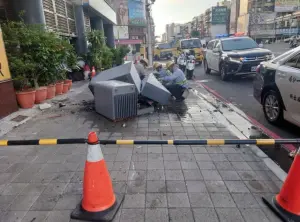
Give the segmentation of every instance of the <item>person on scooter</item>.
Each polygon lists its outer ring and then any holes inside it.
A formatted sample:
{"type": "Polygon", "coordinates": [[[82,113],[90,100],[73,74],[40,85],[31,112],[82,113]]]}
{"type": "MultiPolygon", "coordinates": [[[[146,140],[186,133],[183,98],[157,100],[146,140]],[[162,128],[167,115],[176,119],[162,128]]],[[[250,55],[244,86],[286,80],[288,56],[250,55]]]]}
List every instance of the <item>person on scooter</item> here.
{"type": "Polygon", "coordinates": [[[135,67],[139,75],[141,80],[143,80],[145,77],[146,73],[146,69],[148,65],[148,60],[145,58],[141,58],[143,59],[140,59],[139,63],[135,64],[135,67]]]}
{"type": "Polygon", "coordinates": [[[177,62],[179,66],[179,68],[183,71],[181,72],[185,72],[186,64],[186,60],[185,62],[186,58],[186,57],[184,53],[182,52],[181,52],[177,60],[177,62]]]}
{"type": "Polygon", "coordinates": [[[174,62],[170,62],[167,67],[167,69],[171,71],[173,73],[169,76],[165,76],[165,77],[161,79],[166,83],[165,86],[176,99],[178,101],[183,101],[184,99],[182,96],[186,88],[187,90],[188,86],[188,83],[184,74],[177,66],[174,62]]]}
{"type": "Polygon", "coordinates": [[[186,76],[188,80],[190,80],[194,78],[195,61],[195,58],[192,51],[191,50],[185,55],[187,56],[186,69],[186,76]]]}

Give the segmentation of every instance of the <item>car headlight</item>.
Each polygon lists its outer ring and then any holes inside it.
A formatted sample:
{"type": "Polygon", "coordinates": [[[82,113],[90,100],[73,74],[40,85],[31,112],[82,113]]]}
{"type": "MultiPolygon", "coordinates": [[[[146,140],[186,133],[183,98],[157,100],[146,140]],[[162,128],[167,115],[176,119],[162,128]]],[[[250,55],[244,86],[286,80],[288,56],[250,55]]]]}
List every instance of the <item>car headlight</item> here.
{"type": "Polygon", "coordinates": [[[234,62],[242,62],[243,60],[243,58],[242,58],[228,57],[229,61],[234,62]]]}
{"type": "Polygon", "coordinates": [[[275,55],[273,54],[268,55],[266,56],[266,60],[271,60],[275,58],[275,55]]]}

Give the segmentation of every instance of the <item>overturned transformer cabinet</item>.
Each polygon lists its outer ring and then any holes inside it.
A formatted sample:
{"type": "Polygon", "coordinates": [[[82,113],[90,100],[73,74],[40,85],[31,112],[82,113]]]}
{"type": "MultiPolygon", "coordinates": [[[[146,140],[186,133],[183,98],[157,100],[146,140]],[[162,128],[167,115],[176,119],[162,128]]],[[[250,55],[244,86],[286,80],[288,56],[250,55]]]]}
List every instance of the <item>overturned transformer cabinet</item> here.
{"type": "Polygon", "coordinates": [[[154,75],[154,74],[151,73],[144,79],[142,83],[142,87],[141,94],[146,97],[161,104],[162,105],[167,105],[171,96],[171,93],[158,81],[154,75]]]}
{"type": "Polygon", "coordinates": [[[96,112],[114,121],[117,121],[136,116],[138,107],[137,103],[138,101],[138,94],[136,91],[135,84],[127,83],[115,80],[111,80],[109,81],[101,81],[94,84],[94,88],[95,108],[96,112]]]}
{"type": "Polygon", "coordinates": [[[141,87],[141,81],[138,73],[136,69],[134,64],[131,62],[124,64],[104,71],[99,73],[94,77],[92,79],[89,85],[89,87],[92,93],[95,94],[94,89],[95,84],[102,81],[114,80],[118,80],[118,81],[130,83],[134,84],[137,92],[140,93],[141,87]]]}

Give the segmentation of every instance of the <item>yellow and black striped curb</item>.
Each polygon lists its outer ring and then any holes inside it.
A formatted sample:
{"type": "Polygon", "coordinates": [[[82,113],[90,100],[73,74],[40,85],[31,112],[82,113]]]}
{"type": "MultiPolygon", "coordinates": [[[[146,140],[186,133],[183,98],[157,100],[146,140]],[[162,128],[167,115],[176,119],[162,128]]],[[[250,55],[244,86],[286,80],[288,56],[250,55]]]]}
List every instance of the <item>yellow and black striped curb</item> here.
{"type": "MultiPolygon", "coordinates": [[[[245,144],[262,145],[291,144],[300,144],[300,139],[207,139],[203,140],[198,140],[99,140],[99,144],[108,145],[106,144],[125,145],[241,145],[245,144]]],[[[49,139],[27,140],[0,140],[0,146],[4,146],[37,145],[47,145],[70,144],[84,144],[88,143],[88,140],[83,138],[78,138],[76,139],[49,139]]]]}

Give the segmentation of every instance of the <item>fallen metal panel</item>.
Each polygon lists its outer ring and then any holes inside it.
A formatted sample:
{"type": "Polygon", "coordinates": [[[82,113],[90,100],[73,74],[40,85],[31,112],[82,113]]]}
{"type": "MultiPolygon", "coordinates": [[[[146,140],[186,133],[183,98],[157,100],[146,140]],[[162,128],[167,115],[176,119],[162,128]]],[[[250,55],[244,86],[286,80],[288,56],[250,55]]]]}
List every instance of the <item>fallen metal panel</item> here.
{"type": "Polygon", "coordinates": [[[134,63],[130,62],[104,71],[99,73],[94,77],[92,79],[89,85],[89,87],[93,94],[94,94],[94,87],[98,82],[112,80],[117,80],[123,82],[130,83],[134,84],[138,93],[140,93],[141,89],[141,81],[138,73],[136,69],[134,63]]]}
{"type": "Polygon", "coordinates": [[[142,85],[142,89],[141,94],[146,97],[155,101],[161,104],[162,105],[167,105],[171,96],[171,93],[155,78],[154,74],[151,73],[143,80],[142,85]]]}

